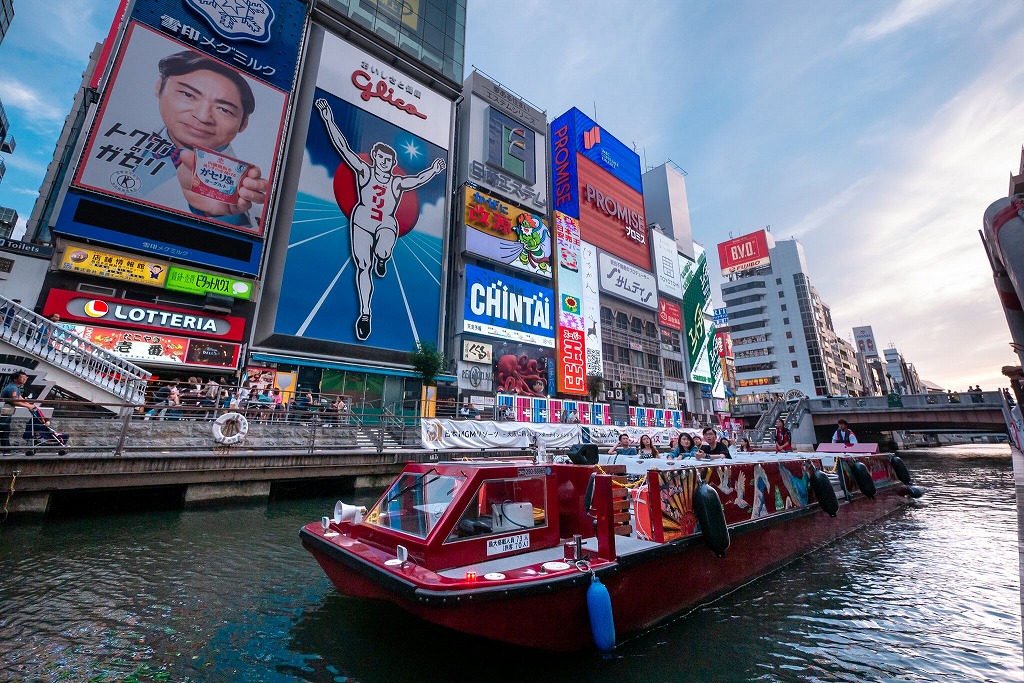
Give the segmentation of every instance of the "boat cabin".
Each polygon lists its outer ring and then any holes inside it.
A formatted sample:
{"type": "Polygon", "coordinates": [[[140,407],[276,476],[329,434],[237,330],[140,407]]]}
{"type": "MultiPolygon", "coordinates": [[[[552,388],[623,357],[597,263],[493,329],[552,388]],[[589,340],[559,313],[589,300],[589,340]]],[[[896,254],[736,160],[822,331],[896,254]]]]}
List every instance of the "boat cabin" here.
{"type": "MultiPolygon", "coordinates": [[[[432,571],[484,562],[495,558],[557,547],[576,533],[588,538],[595,535],[600,515],[609,534],[614,532],[612,525],[623,518],[621,509],[617,521],[611,509],[595,501],[593,506],[602,512],[588,512],[583,506],[597,496],[586,497],[594,467],[566,464],[538,465],[529,460],[453,462],[409,464],[365,516],[362,524],[352,525],[351,535],[371,546],[394,553],[397,545],[402,545],[417,564],[432,571]]],[[[594,487],[602,489],[611,498],[610,476],[599,486],[595,478],[594,487]]],[[[624,517],[628,522],[628,503],[623,496],[624,517]]]]}

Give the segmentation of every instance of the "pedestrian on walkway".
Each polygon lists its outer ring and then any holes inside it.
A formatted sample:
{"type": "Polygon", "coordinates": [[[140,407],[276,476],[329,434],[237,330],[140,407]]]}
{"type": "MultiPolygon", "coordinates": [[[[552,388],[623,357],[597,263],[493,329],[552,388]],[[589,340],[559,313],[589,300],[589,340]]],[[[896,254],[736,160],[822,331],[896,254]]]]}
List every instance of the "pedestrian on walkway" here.
{"type": "Polygon", "coordinates": [[[10,439],[12,419],[17,407],[21,407],[31,410],[35,408],[34,404],[24,399],[22,395],[22,389],[29,378],[25,371],[16,371],[8,383],[0,392],[0,399],[4,400],[0,410],[0,450],[3,456],[13,455],[10,439]]]}

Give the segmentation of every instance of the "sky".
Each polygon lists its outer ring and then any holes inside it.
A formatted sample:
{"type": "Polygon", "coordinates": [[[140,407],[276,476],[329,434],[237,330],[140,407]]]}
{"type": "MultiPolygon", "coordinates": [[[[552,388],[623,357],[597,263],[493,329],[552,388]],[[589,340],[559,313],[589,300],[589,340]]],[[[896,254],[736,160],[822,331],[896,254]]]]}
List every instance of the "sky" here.
{"type": "MultiPolygon", "coordinates": [[[[1019,363],[1009,348],[1009,336],[978,234],[986,206],[1007,194],[1009,174],[1019,170],[1024,132],[1024,66],[1018,52],[1024,43],[1024,3],[1001,0],[862,0],[858,2],[699,2],[688,0],[468,0],[466,72],[475,66],[546,111],[550,120],[575,105],[636,150],[647,168],[671,160],[685,170],[694,239],[709,247],[714,296],[720,302],[716,243],[768,226],[777,240],[795,237],[803,244],[812,283],[831,307],[837,334],[851,340],[853,326],[869,324],[882,348],[893,342],[924,378],[947,388],[1005,386],[999,367],[1019,363]]],[[[0,187],[0,203],[28,216],[93,44],[104,37],[117,2],[113,0],[15,0],[15,19],[0,49],[0,93],[19,144],[0,187]]]]}

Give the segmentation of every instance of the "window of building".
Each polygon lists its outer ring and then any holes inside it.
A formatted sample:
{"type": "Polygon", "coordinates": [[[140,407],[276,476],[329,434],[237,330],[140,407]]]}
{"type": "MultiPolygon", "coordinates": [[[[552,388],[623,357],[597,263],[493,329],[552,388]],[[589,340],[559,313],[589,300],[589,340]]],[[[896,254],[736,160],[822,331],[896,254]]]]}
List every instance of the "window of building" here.
{"type": "Polygon", "coordinates": [[[623,331],[628,331],[629,327],[629,319],[627,315],[622,312],[616,313],[616,329],[623,331]]]}
{"type": "Polygon", "coordinates": [[[779,298],[784,298],[785,296],[785,292],[783,291],[779,291],[778,294],[779,298]]]}
{"type": "Polygon", "coordinates": [[[794,382],[799,383],[801,382],[801,379],[799,375],[795,375],[794,378],[794,382]]]}
{"type": "Polygon", "coordinates": [[[644,353],[641,351],[632,350],[630,353],[631,357],[631,365],[636,368],[641,368],[645,367],[645,362],[644,353]]]}
{"type": "Polygon", "coordinates": [[[602,350],[603,356],[611,360],[615,358],[615,349],[614,345],[608,342],[602,342],[602,350]]]}
{"type": "Polygon", "coordinates": [[[783,311],[787,311],[787,304],[781,304],[781,310],[783,311]]]}
{"type": "Polygon", "coordinates": [[[652,322],[649,321],[645,323],[645,336],[652,339],[658,339],[658,329],[656,325],[652,322]]]}
{"type": "Polygon", "coordinates": [[[798,362],[795,360],[794,359],[791,363],[792,368],[797,368],[798,366],[798,362]]]}
{"type": "Polygon", "coordinates": [[[630,365],[630,350],[624,347],[617,347],[617,352],[619,363],[626,365],[630,365]]]}
{"type": "Polygon", "coordinates": [[[613,315],[611,309],[607,307],[601,307],[600,314],[600,320],[602,327],[612,328],[613,324],[613,315]]]}
{"type": "Polygon", "coordinates": [[[782,279],[780,278],[776,278],[776,284],[778,285],[782,285],[782,279]]]}
{"type": "Polygon", "coordinates": [[[631,332],[635,335],[639,336],[643,334],[643,329],[644,325],[643,321],[638,318],[633,318],[630,323],[631,327],[631,332]]]}
{"type": "Polygon", "coordinates": [[[667,378],[682,380],[685,379],[684,374],[684,367],[681,361],[665,358],[663,361],[664,373],[667,378]]]}
{"type": "Polygon", "coordinates": [[[789,352],[791,353],[795,353],[795,346],[792,346],[792,345],[788,347],[789,352]]]}
{"type": "Polygon", "coordinates": [[[793,335],[791,331],[787,331],[786,334],[786,338],[788,339],[792,339],[793,337],[793,335]]]}
{"type": "Polygon", "coordinates": [[[660,370],[659,361],[659,356],[652,354],[646,354],[647,362],[647,369],[657,372],[660,370]]]}
{"type": "Polygon", "coordinates": [[[788,317],[784,317],[783,320],[784,324],[788,325],[790,323],[790,319],[788,317]]]}

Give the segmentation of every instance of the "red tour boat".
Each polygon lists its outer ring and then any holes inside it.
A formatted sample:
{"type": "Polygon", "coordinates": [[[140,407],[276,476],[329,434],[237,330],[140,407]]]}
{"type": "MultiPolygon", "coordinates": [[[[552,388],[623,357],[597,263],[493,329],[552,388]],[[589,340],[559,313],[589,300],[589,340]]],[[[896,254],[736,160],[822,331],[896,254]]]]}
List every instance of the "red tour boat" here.
{"type": "Polygon", "coordinates": [[[624,465],[597,465],[596,450],[572,453],[575,463],[540,463],[530,460],[480,460],[409,464],[369,511],[338,503],[334,517],[303,527],[299,536],[341,593],[352,596],[388,600],[422,618],[456,630],[522,646],[559,651],[612,648],[626,636],[647,629],[679,612],[710,600],[903,506],[909,496],[921,495],[899,457],[884,454],[838,453],[743,454],[732,460],[678,461],[673,468],[649,470],[641,479],[625,476],[624,465]]]}

